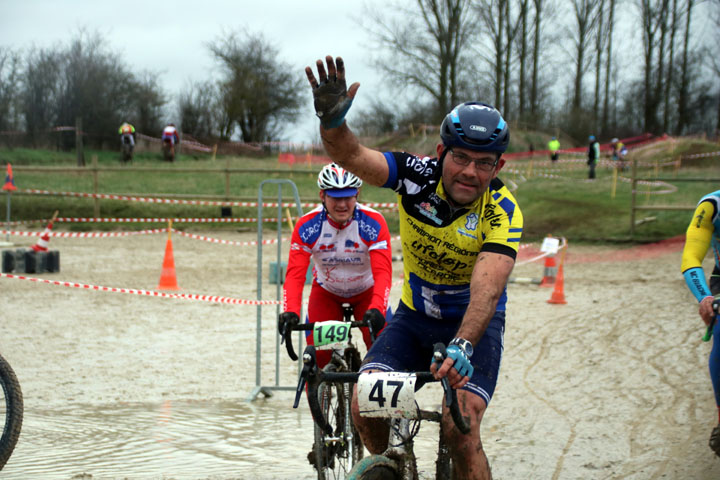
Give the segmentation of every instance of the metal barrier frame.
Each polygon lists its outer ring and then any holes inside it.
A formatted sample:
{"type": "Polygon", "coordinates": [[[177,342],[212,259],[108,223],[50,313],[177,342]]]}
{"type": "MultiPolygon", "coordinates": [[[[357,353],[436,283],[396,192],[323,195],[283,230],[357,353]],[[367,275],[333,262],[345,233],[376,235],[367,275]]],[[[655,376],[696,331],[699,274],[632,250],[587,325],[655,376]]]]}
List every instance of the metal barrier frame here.
{"type": "MultiPolygon", "coordinates": [[[[267,179],[260,183],[258,193],[258,224],[257,247],[257,299],[262,301],[262,279],[263,265],[262,252],[263,230],[263,187],[267,184],[273,184],[278,186],[277,209],[277,261],[276,265],[277,269],[276,299],[280,302],[282,301],[282,282],[281,278],[282,268],[282,225],[283,221],[282,208],[283,201],[282,196],[283,185],[290,185],[292,190],[297,209],[298,217],[303,215],[301,203],[296,185],[290,179],[267,179]]],[[[286,386],[280,386],[279,381],[280,353],[280,335],[276,335],[275,350],[275,385],[261,385],[261,363],[262,305],[258,304],[257,309],[256,330],[256,385],[247,400],[253,402],[261,392],[266,398],[272,396],[272,391],[277,390],[296,391],[296,385],[286,386]]],[[[302,332],[298,332],[298,343],[297,352],[302,352],[302,332]]],[[[298,358],[298,375],[302,367],[302,358],[298,358]]],[[[280,312],[281,306],[279,302],[276,306],[276,318],[280,312]]]]}

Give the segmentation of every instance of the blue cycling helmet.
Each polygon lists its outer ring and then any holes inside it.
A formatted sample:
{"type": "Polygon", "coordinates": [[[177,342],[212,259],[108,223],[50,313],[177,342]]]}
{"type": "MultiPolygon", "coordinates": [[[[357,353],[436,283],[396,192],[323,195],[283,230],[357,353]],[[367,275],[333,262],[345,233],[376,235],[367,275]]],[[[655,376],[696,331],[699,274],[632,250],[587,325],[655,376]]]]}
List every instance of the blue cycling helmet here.
{"type": "Polygon", "coordinates": [[[492,106],[481,102],[465,102],[455,107],[444,119],[441,126],[441,138],[445,147],[459,147],[477,151],[502,153],[506,151],[510,137],[509,128],[498,110],[492,106]]]}
{"type": "Polygon", "coordinates": [[[596,139],[594,135],[590,135],[589,137],[589,141],[594,141],[596,139]]]}

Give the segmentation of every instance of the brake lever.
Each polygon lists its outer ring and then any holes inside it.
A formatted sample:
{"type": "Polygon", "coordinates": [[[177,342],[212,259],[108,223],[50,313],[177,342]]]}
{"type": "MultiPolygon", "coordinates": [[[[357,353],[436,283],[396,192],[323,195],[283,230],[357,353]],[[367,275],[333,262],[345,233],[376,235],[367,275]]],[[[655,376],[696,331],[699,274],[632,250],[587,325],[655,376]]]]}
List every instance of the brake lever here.
{"type": "MultiPolygon", "coordinates": [[[[315,350],[314,346],[307,346],[303,355],[303,368],[300,374],[298,385],[296,389],[296,394],[293,405],[293,408],[297,408],[308,378],[310,374],[316,365],[315,350]]],[[[295,359],[297,361],[297,355],[295,359]]]]}

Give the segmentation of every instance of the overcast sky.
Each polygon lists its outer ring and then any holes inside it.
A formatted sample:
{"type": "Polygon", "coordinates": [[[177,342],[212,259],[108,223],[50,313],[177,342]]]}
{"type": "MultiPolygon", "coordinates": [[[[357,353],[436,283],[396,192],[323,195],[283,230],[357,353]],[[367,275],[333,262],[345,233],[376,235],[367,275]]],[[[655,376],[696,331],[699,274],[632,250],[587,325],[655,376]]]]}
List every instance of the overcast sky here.
{"type": "MultiPolygon", "coordinates": [[[[261,31],[279,50],[281,60],[295,67],[303,78],[303,67],[328,54],[342,56],[346,63],[349,80],[362,82],[362,88],[354,106],[362,107],[378,84],[377,76],[369,65],[368,33],[361,30],[353,19],[362,13],[361,1],[344,0],[263,0],[259,1],[237,0],[166,1],[146,0],[0,0],[0,45],[20,49],[66,45],[82,27],[92,32],[98,31],[136,74],[146,70],[160,72],[161,85],[173,100],[189,81],[203,81],[218,73],[205,44],[219,38],[223,32],[238,31],[245,27],[254,32],[261,31]]],[[[294,141],[309,142],[316,138],[318,121],[314,119],[309,86],[305,93],[307,120],[295,126],[285,138],[294,141]]],[[[370,5],[379,7],[386,3],[381,0],[363,0],[370,5]]]]}

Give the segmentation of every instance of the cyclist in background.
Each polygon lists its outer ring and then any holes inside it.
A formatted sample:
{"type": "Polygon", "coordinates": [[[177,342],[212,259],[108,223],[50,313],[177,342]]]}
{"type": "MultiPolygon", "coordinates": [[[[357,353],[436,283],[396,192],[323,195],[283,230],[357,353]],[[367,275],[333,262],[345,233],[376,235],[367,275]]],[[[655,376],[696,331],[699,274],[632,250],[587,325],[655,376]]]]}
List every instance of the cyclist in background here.
{"type": "Polygon", "coordinates": [[[716,315],[712,308],[713,298],[720,298],[720,189],[703,197],[698,204],[686,233],[686,240],[682,257],[681,269],[687,285],[699,303],[699,314],[705,325],[713,329],[713,343],[709,358],[709,369],[718,411],[718,425],[712,430],[708,446],[720,457],[720,326],[715,321],[716,315]],[[702,267],[702,262],[711,245],[714,252],[714,266],[708,286],[702,267]]]}
{"type": "Polygon", "coordinates": [[[180,143],[179,135],[174,123],[170,123],[169,125],[165,127],[162,133],[162,141],[169,140],[173,146],[180,143]]]}
{"type": "MultiPolygon", "coordinates": [[[[480,436],[480,424],[496,385],[503,348],[507,280],[514,265],[523,226],[522,214],[512,194],[496,176],[506,161],[501,157],[509,143],[509,127],[495,107],[477,102],[468,102],[457,106],[446,116],[441,126],[441,142],[436,145],[437,158],[421,157],[402,152],[380,152],[361,145],[344,120],[359,87],[358,82],[346,88],[344,62],[327,55],[327,72],[321,59],[316,62],[319,79],[308,66],[306,74],[313,93],[316,113],[321,122],[320,132],[325,150],[335,162],[352,171],[371,184],[395,190],[399,198],[400,230],[404,262],[404,282],[400,304],[393,318],[366,355],[361,371],[421,371],[430,368],[438,379],[446,377],[453,388],[457,389],[459,404],[471,427],[471,433],[465,436],[454,425],[447,407],[443,407],[443,431],[451,453],[455,471],[459,478],[492,478],[480,436]],[[435,342],[447,343],[447,357],[439,369],[433,361],[432,348],[435,342]]],[[[356,387],[353,397],[353,419],[366,447],[373,454],[382,453],[387,448],[389,425],[382,419],[360,416],[356,387]]]]}
{"type": "MultiPolygon", "coordinates": [[[[285,323],[298,324],[300,315],[303,289],[311,257],[314,263],[313,278],[308,307],[308,319],[311,323],[329,320],[342,320],[342,303],[349,303],[353,308],[356,321],[363,319],[373,320],[373,325],[384,325],[391,283],[392,267],[390,235],[385,219],[380,213],[357,202],[361,180],[336,164],[330,164],[323,167],[317,181],[321,205],[305,215],[297,222],[292,235],[287,271],[283,289],[284,312],[279,317],[279,330],[284,331],[285,323]]],[[[318,350],[317,362],[320,369],[330,361],[331,350],[318,350]]],[[[361,328],[366,347],[370,348],[371,340],[369,329],[361,328]]],[[[308,345],[314,345],[312,331],[307,338],[308,345]]],[[[378,334],[381,328],[373,333],[378,334]]]]}
{"type": "Polygon", "coordinates": [[[120,137],[121,145],[128,143],[131,147],[131,152],[134,148],[136,131],[135,133],[135,127],[131,124],[127,122],[123,122],[123,123],[119,128],[118,133],[120,137]]]}

